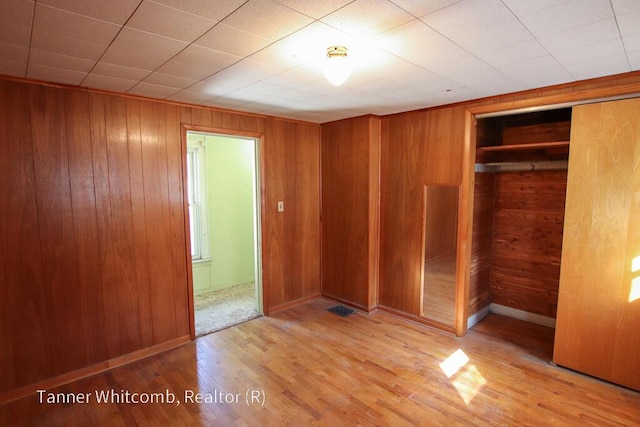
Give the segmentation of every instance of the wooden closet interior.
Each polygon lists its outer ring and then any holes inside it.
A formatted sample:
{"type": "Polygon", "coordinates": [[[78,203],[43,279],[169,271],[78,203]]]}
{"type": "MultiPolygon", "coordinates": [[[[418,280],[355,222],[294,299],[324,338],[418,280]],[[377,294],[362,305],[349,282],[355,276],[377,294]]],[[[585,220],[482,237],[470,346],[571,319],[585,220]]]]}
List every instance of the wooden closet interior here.
{"type": "Polygon", "coordinates": [[[557,307],[560,270],[571,121],[571,107],[559,109],[476,118],[477,137],[475,173],[471,276],[471,289],[476,291],[470,297],[470,313],[488,310],[550,326],[554,326],[557,307]]]}

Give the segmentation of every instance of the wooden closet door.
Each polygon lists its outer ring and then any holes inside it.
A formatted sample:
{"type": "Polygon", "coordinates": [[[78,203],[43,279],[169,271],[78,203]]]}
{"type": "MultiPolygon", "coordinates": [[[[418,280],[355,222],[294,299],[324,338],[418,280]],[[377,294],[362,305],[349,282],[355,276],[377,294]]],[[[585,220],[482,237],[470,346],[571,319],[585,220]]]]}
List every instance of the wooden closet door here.
{"type": "Polygon", "coordinates": [[[635,389],[640,391],[640,98],[574,107],[573,111],[559,295],[554,354],[553,360],[557,364],[635,389]]]}

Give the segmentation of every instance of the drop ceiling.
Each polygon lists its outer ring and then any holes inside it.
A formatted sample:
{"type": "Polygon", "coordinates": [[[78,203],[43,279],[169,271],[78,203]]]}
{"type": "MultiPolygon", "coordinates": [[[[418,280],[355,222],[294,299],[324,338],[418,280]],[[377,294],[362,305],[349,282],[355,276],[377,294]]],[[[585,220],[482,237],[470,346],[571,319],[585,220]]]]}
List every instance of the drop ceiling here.
{"type": "Polygon", "coordinates": [[[227,0],[3,0],[0,21],[0,74],[301,120],[319,123],[366,114],[388,114],[625,72],[640,69],[640,0],[227,0]],[[340,87],[331,86],[322,75],[326,48],[332,45],[347,45],[353,69],[348,81],[340,87]]]}

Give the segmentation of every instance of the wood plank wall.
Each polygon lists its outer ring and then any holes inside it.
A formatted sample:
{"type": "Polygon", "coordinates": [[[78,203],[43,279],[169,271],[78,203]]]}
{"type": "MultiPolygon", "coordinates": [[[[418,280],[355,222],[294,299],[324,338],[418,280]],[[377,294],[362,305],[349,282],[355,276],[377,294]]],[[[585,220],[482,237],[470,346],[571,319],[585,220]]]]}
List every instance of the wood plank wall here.
{"type": "Polygon", "coordinates": [[[493,233],[494,201],[495,173],[475,173],[473,222],[470,275],[469,313],[476,313],[482,309],[489,306],[491,302],[491,252],[493,233]]]}
{"type": "Polygon", "coordinates": [[[188,264],[183,209],[182,150],[180,140],[180,123],[263,134],[264,181],[263,256],[266,311],[320,293],[319,155],[321,130],[315,125],[79,90],[0,80],[0,277],[1,281],[0,340],[0,398],[5,392],[188,336],[189,320],[187,285],[188,264]],[[276,200],[285,200],[286,214],[276,215],[276,200]]]}
{"type": "Polygon", "coordinates": [[[334,122],[322,125],[322,295],[351,305],[365,311],[371,311],[377,305],[377,261],[379,230],[378,218],[379,204],[380,119],[371,115],[358,118],[334,122]]]}
{"type": "Polygon", "coordinates": [[[420,316],[420,300],[422,283],[421,270],[424,261],[422,257],[424,185],[461,185],[462,176],[464,126],[458,126],[464,122],[464,108],[452,107],[399,114],[382,118],[381,161],[381,207],[380,226],[381,230],[379,300],[380,305],[414,316],[420,316]]]}
{"type": "Polygon", "coordinates": [[[499,304],[552,318],[556,317],[562,248],[567,171],[541,171],[531,172],[496,172],[493,229],[491,252],[491,297],[493,303],[499,304]]]}

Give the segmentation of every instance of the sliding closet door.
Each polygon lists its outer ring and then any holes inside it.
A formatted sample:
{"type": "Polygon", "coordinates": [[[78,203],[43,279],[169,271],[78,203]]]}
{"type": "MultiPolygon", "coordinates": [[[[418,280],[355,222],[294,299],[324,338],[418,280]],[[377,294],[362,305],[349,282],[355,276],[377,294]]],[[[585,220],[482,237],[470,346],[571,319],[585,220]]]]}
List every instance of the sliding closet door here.
{"type": "Polygon", "coordinates": [[[640,391],[640,98],[575,107],[573,111],[562,258],[554,356],[554,363],[629,387],[640,391]]]}

